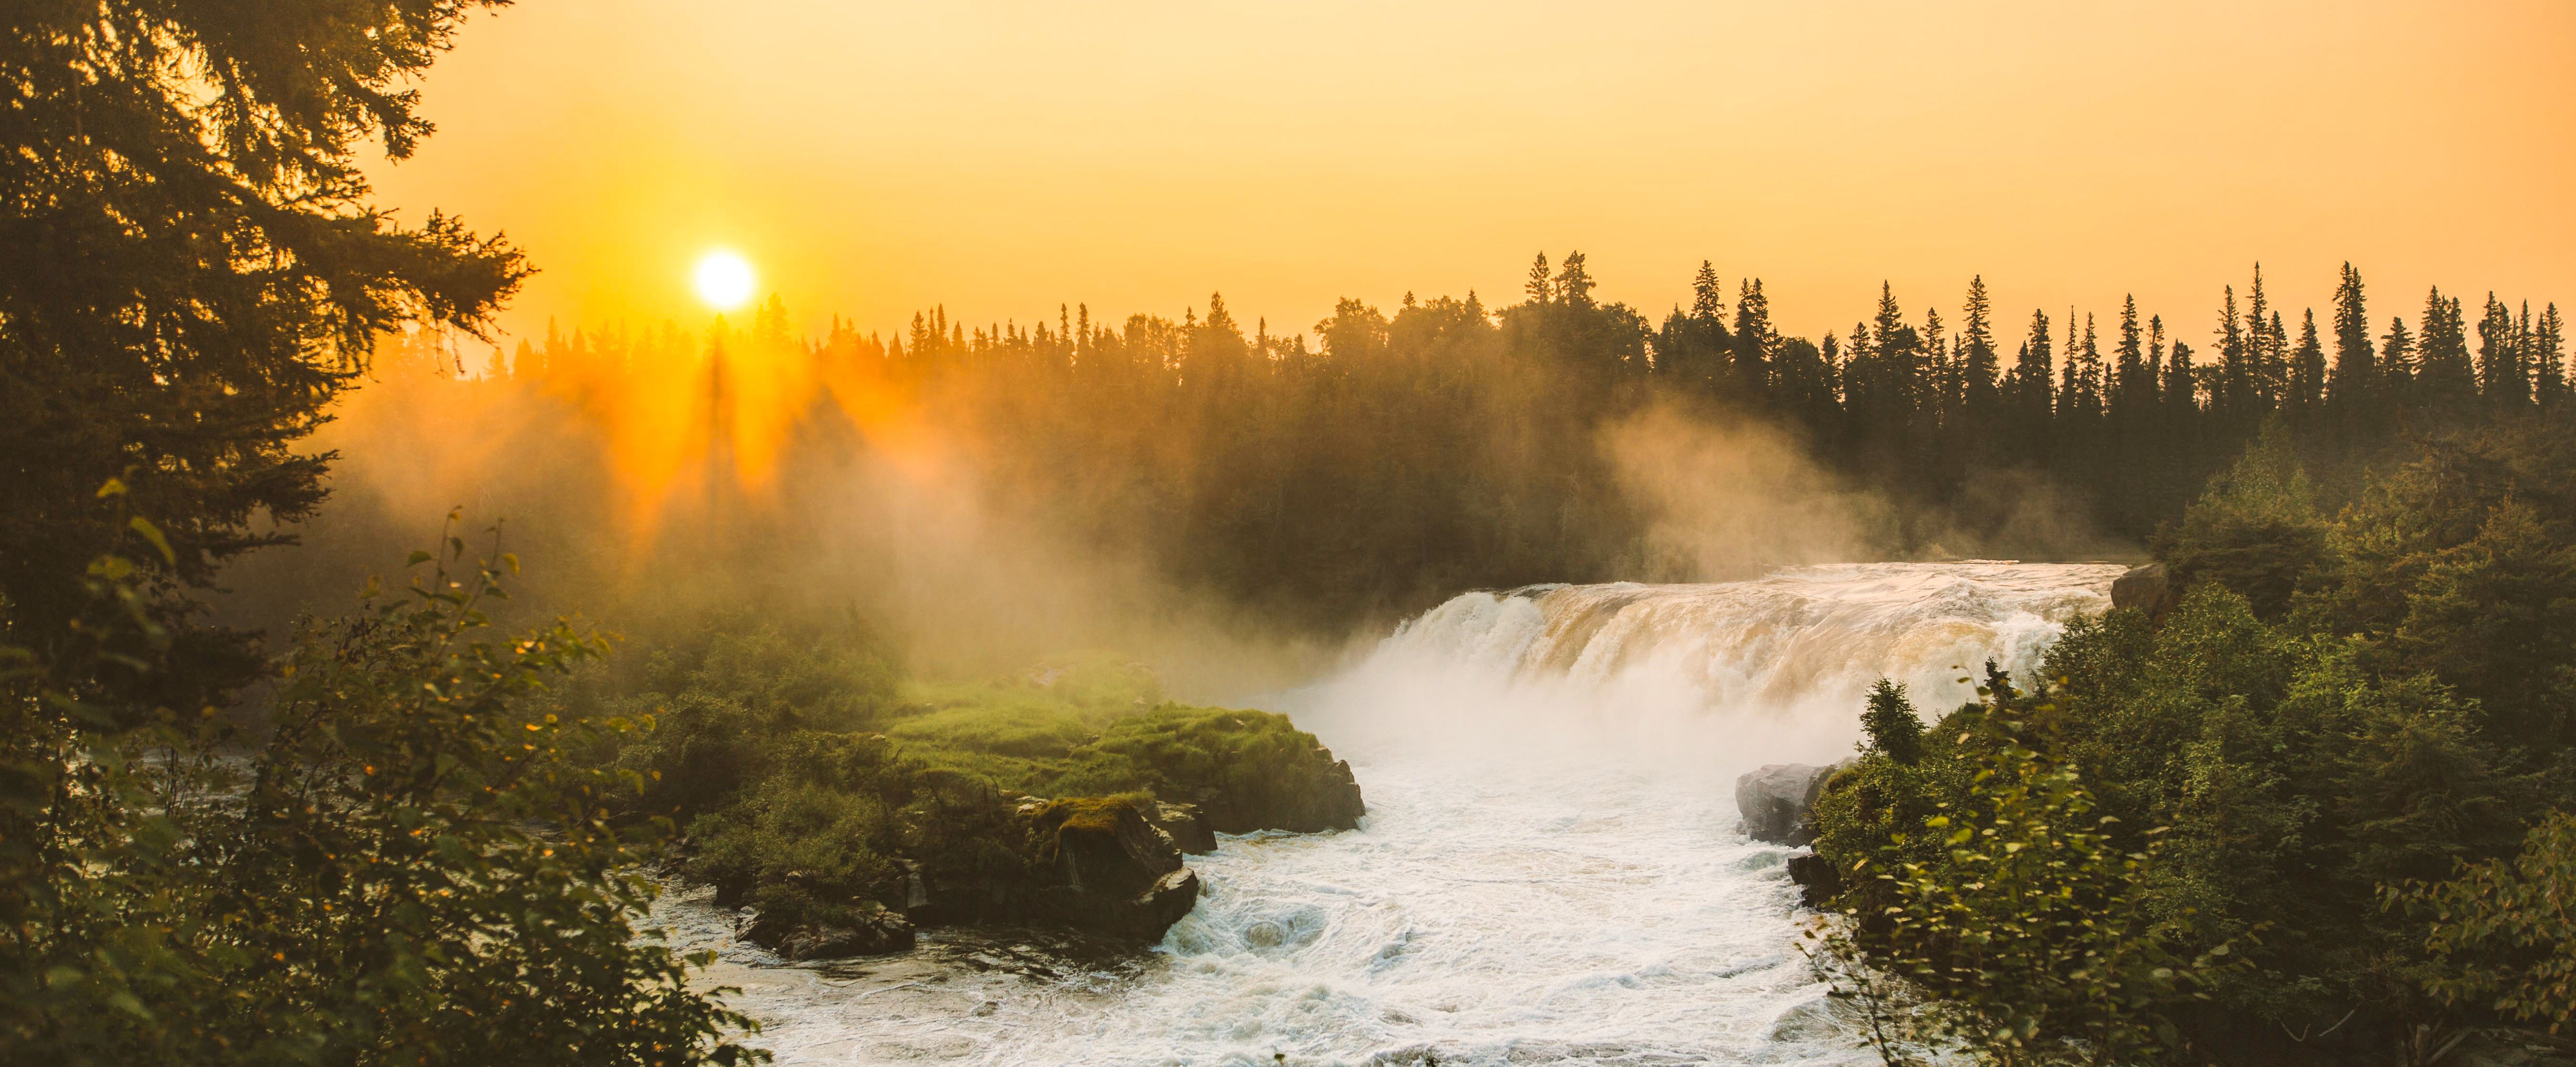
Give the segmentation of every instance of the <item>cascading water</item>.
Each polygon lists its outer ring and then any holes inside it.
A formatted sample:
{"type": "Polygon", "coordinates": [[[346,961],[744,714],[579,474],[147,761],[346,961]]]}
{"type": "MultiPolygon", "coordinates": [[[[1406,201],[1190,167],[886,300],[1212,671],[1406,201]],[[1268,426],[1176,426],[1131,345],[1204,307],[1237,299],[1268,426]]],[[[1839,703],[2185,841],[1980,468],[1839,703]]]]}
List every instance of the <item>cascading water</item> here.
{"type": "Polygon", "coordinates": [[[744,988],[733,1003],[769,1024],[762,1040],[784,1065],[943,1062],[1023,1064],[1621,1064],[1866,1062],[1799,957],[1782,849],[1741,835],[1730,794],[1735,774],[1766,762],[1828,762],[1851,751],[1862,691],[1882,674],[1905,682],[1928,715],[1969,697],[1966,679],[1988,658],[2025,673],[2073,614],[2103,610],[2116,565],[1969,563],[1805,567],[1755,581],[1722,584],[1565,586],[1461,595],[1406,624],[1343,676],[1269,701],[1353,762],[1371,811],[1358,833],[1228,837],[1215,855],[1192,858],[1207,892],[1153,955],[1101,964],[983,934],[933,931],[915,956],[823,969],[777,967],[756,949],[731,943],[706,906],[680,899],[662,909],[680,944],[719,948],[718,980],[744,988]]]}

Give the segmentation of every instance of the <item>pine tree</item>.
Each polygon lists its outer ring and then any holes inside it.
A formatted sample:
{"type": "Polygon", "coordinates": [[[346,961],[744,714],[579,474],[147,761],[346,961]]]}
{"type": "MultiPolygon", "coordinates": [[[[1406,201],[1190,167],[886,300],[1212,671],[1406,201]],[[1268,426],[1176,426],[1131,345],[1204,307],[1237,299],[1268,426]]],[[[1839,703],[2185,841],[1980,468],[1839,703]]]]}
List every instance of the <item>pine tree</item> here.
{"type": "Polygon", "coordinates": [[[1999,362],[1991,326],[1991,304],[1980,274],[1972,278],[1964,309],[1965,327],[1960,339],[1959,358],[1962,364],[1963,404],[1968,420],[1981,423],[1992,421],[2000,413],[2001,397],[1998,381],[1999,362]]]}
{"type": "Polygon", "coordinates": [[[2219,358],[2210,407],[2213,418],[2220,424],[2236,431],[2250,433],[2251,424],[2257,419],[2253,361],[2255,357],[2240,315],[2233,285],[2225,287],[2218,334],[2219,358]]]}
{"type": "Polygon", "coordinates": [[[2145,351],[2143,332],[2135,299],[2133,294],[2124,297],[2116,359],[2116,375],[2109,399],[2109,408],[2115,419],[2128,420],[2137,412],[2153,408],[2156,391],[2156,369],[2145,351]]]}
{"type": "Polygon", "coordinates": [[[2418,406],[2441,424],[2456,425],[2463,424],[2477,406],[2479,395],[2477,378],[2467,346],[2465,322],[2458,298],[2444,298],[2435,287],[2429,295],[2417,343],[2415,392],[2418,406]]]}
{"type": "Polygon", "coordinates": [[[2326,384],[2326,402],[2336,432],[2347,448],[2364,437],[2369,427],[2375,427],[2376,391],[2380,376],[2369,328],[2363,283],[2359,272],[2347,262],[2334,295],[2333,323],[2336,342],[2335,359],[2326,384]]]}
{"type": "Polygon", "coordinates": [[[2413,410],[2419,403],[2416,392],[2416,369],[2417,345],[2402,316],[2392,316],[2388,331],[2382,336],[2379,363],[2382,384],[2381,393],[2391,405],[2406,410],[2413,410]]]}
{"type": "Polygon", "coordinates": [[[1711,262],[1704,260],[1694,279],[1693,288],[1694,297],[1690,313],[1692,318],[1714,323],[1720,320],[1724,313],[1722,286],[1711,262]]]}
{"type": "MultiPolygon", "coordinates": [[[[435,212],[410,229],[372,205],[363,154],[372,143],[402,160],[430,131],[406,85],[428,69],[472,4],[221,5],[114,3],[13,5],[0,49],[9,87],[0,144],[0,384],[0,628],[44,649],[77,638],[67,622],[91,604],[90,561],[134,542],[128,515],[149,517],[169,546],[133,554],[152,579],[145,609],[174,625],[189,613],[184,589],[205,586],[228,558],[293,539],[286,529],[320,504],[328,455],[296,446],[323,422],[334,394],[364,374],[378,340],[413,322],[474,338],[530,271],[514,249],[435,212]],[[127,492],[100,496],[112,479],[127,492]]],[[[218,689],[255,668],[245,646],[202,629],[181,642],[207,654],[189,661],[218,689]]],[[[172,691],[173,706],[192,709],[224,698],[172,691]]]]}
{"type": "Polygon", "coordinates": [[[1737,394],[1750,403],[1759,404],[1765,402],[1769,385],[1771,352],[1781,339],[1773,330],[1760,278],[1750,278],[1740,283],[1732,340],[1737,394]]]}
{"type": "Polygon", "coordinates": [[[1554,302],[1556,291],[1547,257],[1543,251],[1536,255],[1525,285],[1525,292],[1531,304],[1544,306],[1554,302]]]}
{"type": "MultiPolygon", "coordinates": [[[[2079,346],[2074,349],[2069,364],[2075,371],[2076,410],[2080,416],[2089,420],[2097,420],[2105,414],[2106,367],[2099,351],[2096,327],[2093,316],[2087,313],[2079,346]]],[[[2070,341],[2072,341],[2072,310],[2070,310],[2070,341]]]]}
{"type": "Polygon", "coordinates": [[[2305,428],[2315,425],[2322,410],[2324,385],[2327,372],[2325,357],[2313,310],[2304,312],[2301,338],[2290,360],[2288,386],[2284,407],[2294,428],[2305,428]]]}
{"type": "Polygon", "coordinates": [[[2535,375],[2537,401],[2544,410],[2555,412],[2566,410],[2570,401],[2570,379],[2567,373],[2564,352],[2564,324],[2557,306],[2551,302],[2534,322],[2530,349],[2535,375]]]}
{"type": "Polygon", "coordinates": [[[2049,321],[2043,310],[2034,310],[2028,339],[2019,348],[2014,367],[2004,386],[2004,400],[2007,410],[2007,440],[2015,460],[2045,460],[2055,403],[2053,344],[2049,321]]]}
{"type": "Polygon", "coordinates": [[[2252,417],[2257,418],[2279,408],[2286,377],[2286,338],[2277,315],[2269,306],[2259,262],[2254,265],[2253,278],[2248,296],[2245,336],[2248,386],[2254,404],[2252,417]]]}
{"type": "Polygon", "coordinates": [[[2477,328],[2479,346],[2477,366],[2481,398],[2487,410],[2495,414],[2504,414],[2528,408],[2531,403],[2531,385],[2514,314],[2491,290],[2477,328]]]}
{"type": "Polygon", "coordinates": [[[1568,253],[1556,278],[1554,291],[1559,301],[1570,307],[1580,310],[1590,310],[1594,305],[1590,293],[1597,286],[1586,270],[1584,255],[1579,250],[1568,253]]]}

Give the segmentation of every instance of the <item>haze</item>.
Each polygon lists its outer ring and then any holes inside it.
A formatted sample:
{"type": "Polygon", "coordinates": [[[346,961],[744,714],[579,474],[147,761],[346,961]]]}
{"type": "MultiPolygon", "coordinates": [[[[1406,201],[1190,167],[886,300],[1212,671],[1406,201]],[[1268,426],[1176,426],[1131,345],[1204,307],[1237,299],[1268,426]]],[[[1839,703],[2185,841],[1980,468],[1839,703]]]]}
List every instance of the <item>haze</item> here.
{"type": "Polygon", "coordinates": [[[1585,250],[1605,293],[1659,315],[1705,257],[1727,278],[1764,276],[1785,332],[1845,330],[1890,279],[1906,306],[1955,308],[1969,275],[1984,272],[2000,308],[2114,309],[2127,291],[2196,340],[2214,315],[2219,286],[2261,260],[2280,304],[2321,307],[2343,261],[2356,263],[2395,312],[2433,283],[2469,295],[2576,293],[2576,184],[2576,4],[2215,4],[1296,3],[934,4],[549,0],[474,19],[422,90],[440,132],[413,161],[377,168],[383,202],[416,217],[438,207],[511,234],[544,270],[502,319],[505,329],[698,316],[689,267],[709,247],[739,248],[809,330],[839,314],[881,331],[936,303],[966,322],[1053,320],[1058,302],[1177,315],[1221,289],[1240,320],[1304,331],[1345,294],[1389,306],[1409,291],[1514,300],[1533,251],[1585,250]]]}

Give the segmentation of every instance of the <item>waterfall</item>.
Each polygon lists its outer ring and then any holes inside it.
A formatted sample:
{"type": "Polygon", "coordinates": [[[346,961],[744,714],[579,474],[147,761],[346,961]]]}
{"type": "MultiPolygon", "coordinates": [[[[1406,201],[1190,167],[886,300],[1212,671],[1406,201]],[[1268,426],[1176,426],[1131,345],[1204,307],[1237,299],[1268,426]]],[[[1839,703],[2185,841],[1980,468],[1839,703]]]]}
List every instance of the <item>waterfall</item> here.
{"type": "Polygon", "coordinates": [[[1767,762],[1823,762],[1850,753],[1863,691],[1881,675],[1904,681],[1928,715],[1968,698],[1966,679],[1989,658],[2025,677],[2071,617],[2105,608],[2117,566],[1967,562],[1809,567],[1730,584],[1549,586],[1459,595],[1403,625],[1337,677],[1269,700],[1352,762],[1372,812],[1356,833],[1224,837],[1216,855],[1192,858],[1207,893],[1149,957],[1086,964],[1004,931],[929,931],[916,955],[823,969],[780,967],[678,903],[679,942],[721,951],[716,980],[745,989],[737,1004],[765,1021],[780,1064],[1573,1064],[1874,1064],[1799,957],[1795,894],[1780,870],[1788,851],[1741,835],[1730,796],[1734,772],[1767,762]]]}

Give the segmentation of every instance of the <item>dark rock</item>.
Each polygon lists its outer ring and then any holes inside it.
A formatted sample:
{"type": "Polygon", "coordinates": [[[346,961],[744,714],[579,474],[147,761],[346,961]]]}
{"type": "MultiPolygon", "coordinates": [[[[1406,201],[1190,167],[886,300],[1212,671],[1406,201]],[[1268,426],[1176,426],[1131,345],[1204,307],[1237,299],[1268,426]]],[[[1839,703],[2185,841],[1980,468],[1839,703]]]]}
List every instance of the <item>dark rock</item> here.
{"type": "Polygon", "coordinates": [[[2160,619],[2178,605],[2179,592],[2165,564],[2158,562],[2132,568],[2115,580],[2111,592],[2113,608],[2128,608],[2143,611],[2154,619],[2160,619]]]}
{"type": "Polygon", "coordinates": [[[1213,853],[1217,844],[1214,831],[1195,804],[1157,803],[1150,817],[1154,825],[1172,839],[1181,852],[1195,855],[1213,853]]]}
{"type": "Polygon", "coordinates": [[[1809,844],[1815,837],[1807,816],[1828,778],[1845,764],[1822,766],[1787,764],[1766,766],[1738,778],[1736,798],[1747,834],[1757,840],[1792,845],[1809,844]]]}
{"type": "Polygon", "coordinates": [[[1841,888],[1841,877],[1837,867],[1822,857],[1810,851],[1790,856],[1786,864],[1787,872],[1793,883],[1802,887],[1801,903],[1809,907],[1821,907],[1839,895],[1841,888]]]}
{"type": "Polygon", "coordinates": [[[898,860],[904,871],[905,915],[917,923],[930,912],[931,902],[922,873],[922,865],[917,861],[909,859],[898,860]]]}
{"type": "Polygon", "coordinates": [[[768,948],[787,960],[828,959],[909,951],[917,945],[914,927],[907,919],[879,908],[861,909],[845,923],[831,922],[792,923],[768,918],[756,912],[747,913],[737,926],[737,937],[768,948]]]}
{"type": "Polygon", "coordinates": [[[1046,923],[1146,941],[1159,940],[1168,928],[1191,910],[1201,889],[1197,876],[1183,865],[1178,845],[1125,798],[1073,798],[1047,803],[1030,814],[1031,874],[1038,884],[1031,909],[1046,923]]]}
{"type": "Polygon", "coordinates": [[[1247,833],[1262,830],[1284,830],[1301,833],[1356,829],[1366,810],[1361,791],[1347,762],[1334,759],[1328,749],[1318,747],[1268,774],[1219,790],[1200,790],[1197,804],[1213,831],[1227,833],[1247,833]]]}

